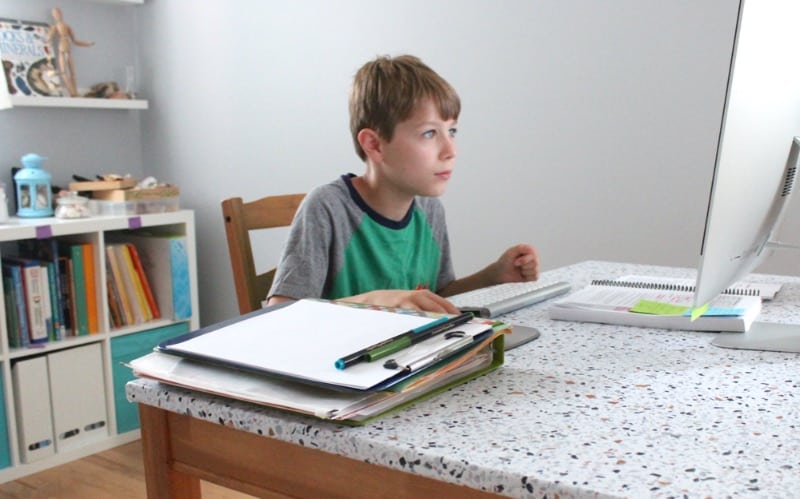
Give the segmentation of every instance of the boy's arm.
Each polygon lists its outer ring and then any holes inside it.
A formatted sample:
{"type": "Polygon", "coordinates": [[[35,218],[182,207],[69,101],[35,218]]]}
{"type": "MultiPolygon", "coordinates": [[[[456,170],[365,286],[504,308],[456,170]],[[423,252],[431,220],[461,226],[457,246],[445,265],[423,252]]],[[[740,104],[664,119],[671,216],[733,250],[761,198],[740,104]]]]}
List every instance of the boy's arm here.
{"type": "MultiPolygon", "coordinates": [[[[460,311],[446,299],[428,290],[378,290],[338,299],[339,301],[389,307],[410,309],[451,314],[458,314],[460,311]]],[[[286,296],[273,295],[268,301],[267,306],[276,305],[294,299],[286,296]]]]}
{"type": "Polygon", "coordinates": [[[287,297],[286,296],[272,295],[267,302],[267,306],[271,306],[275,305],[289,301],[294,300],[293,298],[287,297]]]}
{"type": "Polygon", "coordinates": [[[481,270],[469,276],[454,280],[438,291],[441,296],[450,296],[480,288],[508,282],[520,282],[538,280],[539,268],[538,256],[534,247],[527,244],[518,244],[506,250],[499,259],[481,270]]]}
{"type": "Polygon", "coordinates": [[[427,289],[419,290],[377,290],[353,296],[337,299],[341,301],[388,307],[402,308],[426,311],[452,314],[456,314],[460,313],[459,309],[443,297],[427,289]]]}

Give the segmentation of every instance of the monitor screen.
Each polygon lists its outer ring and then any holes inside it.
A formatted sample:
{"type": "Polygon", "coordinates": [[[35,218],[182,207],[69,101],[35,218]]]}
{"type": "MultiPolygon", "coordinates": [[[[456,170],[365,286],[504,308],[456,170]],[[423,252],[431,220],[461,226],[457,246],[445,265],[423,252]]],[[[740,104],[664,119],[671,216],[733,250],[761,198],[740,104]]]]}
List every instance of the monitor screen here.
{"type": "Polygon", "coordinates": [[[774,239],[788,201],[798,163],[800,125],[800,0],[742,0],[740,5],[714,171],[698,270],[695,306],[703,306],[723,290],[755,269],[779,243],[774,239]]]}

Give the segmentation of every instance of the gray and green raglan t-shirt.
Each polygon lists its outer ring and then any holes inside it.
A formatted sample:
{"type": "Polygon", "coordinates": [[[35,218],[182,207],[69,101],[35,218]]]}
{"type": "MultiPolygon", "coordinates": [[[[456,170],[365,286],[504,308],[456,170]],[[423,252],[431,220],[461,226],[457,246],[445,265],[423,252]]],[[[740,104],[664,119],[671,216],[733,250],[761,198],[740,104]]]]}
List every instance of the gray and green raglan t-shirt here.
{"type": "Polygon", "coordinates": [[[335,299],[380,289],[422,289],[439,290],[451,282],[454,276],[443,206],[437,198],[416,197],[404,219],[397,221],[387,219],[370,208],[353,187],[352,174],[343,176],[328,184],[316,188],[307,195],[298,210],[288,236],[269,296],[276,295],[295,298],[316,297],[335,299]]]}

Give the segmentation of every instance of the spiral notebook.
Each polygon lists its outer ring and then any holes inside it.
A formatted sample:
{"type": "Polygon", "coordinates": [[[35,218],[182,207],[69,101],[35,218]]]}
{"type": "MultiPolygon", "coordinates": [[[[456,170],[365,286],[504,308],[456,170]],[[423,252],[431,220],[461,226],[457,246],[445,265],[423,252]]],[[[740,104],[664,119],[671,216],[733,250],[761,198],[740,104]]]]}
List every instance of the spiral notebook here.
{"type": "MultiPolygon", "coordinates": [[[[548,311],[549,317],[553,319],[655,328],[703,331],[722,331],[745,332],[759,315],[762,301],[759,288],[753,288],[751,284],[732,287],[730,291],[738,291],[730,294],[721,294],[709,303],[707,310],[698,318],[692,319],[693,280],[633,276],[627,276],[612,280],[596,280],[586,287],[552,304],[548,311]]],[[[774,296],[773,290],[765,286],[764,294],[774,296]]]]}
{"type": "MultiPolygon", "coordinates": [[[[695,279],[633,275],[629,275],[614,279],[600,279],[591,281],[593,285],[615,286],[635,288],[695,293],[695,279]]],[[[723,291],[723,294],[746,296],[757,296],[766,301],[772,300],[782,287],[780,283],[760,283],[745,281],[740,281],[723,291]]]]}

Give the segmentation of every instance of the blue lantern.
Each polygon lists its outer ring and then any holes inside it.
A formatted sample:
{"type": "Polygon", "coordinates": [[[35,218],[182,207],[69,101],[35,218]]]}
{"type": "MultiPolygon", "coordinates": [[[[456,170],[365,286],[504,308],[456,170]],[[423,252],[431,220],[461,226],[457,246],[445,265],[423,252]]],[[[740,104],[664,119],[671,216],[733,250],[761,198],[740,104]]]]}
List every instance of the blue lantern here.
{"type": "Polygon", "coordinates": [[[51,175],[41,168],[41,160],[47,159],[33,153],[24,155],[21,159],[23,167],[14,176],[16,187],[18,207],[17,212],[18,217],[48,217],[53,215],[51,185],[51,175]]]}

